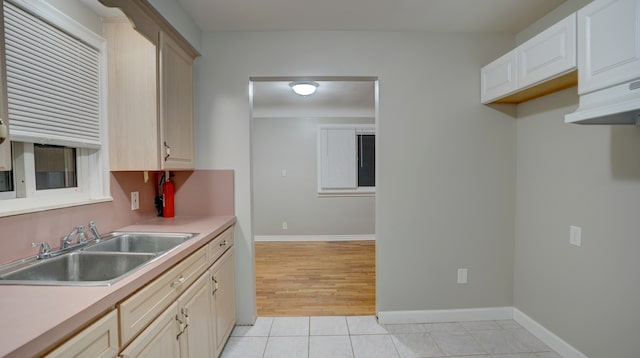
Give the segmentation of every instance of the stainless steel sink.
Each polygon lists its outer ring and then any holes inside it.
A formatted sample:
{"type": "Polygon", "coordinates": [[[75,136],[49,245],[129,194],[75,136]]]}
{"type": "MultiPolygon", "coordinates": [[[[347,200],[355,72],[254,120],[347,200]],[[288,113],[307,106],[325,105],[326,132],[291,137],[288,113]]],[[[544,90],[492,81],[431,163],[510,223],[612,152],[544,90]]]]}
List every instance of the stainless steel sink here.
{"type": "Polygon", "coordinates": [[[148,253],[158,253],[165,252],[173,248],[194,237],[196,234],[170,233],[155,233],[121,232],[115,232],[102,237],[103,241],[87,247],[83,249],[84,251],[117,252],[148,253]]]}
{"type": "Polygon", "coordinates": [[[196,233],[161,233],[139,232],[115,232],[102,236],[98,242],[90,241],[85,244],[80,244],[69,252],[58,250],[51,253],[51,258],[40,259],[33,257],[0,266],[0,284],[27,285],[63,285],[94,286],[109,285],[114,283],[158,257],[164,255],[170,250],[196,236],[196,233]]]}
{"type": "Polygon", "coordinates": [[[73,252],[57,257],[38,261],[25,267],[0,275],[0,283],[10,281],[14,284],[67,285],[71,284],[86,285],[108,285],[147,262],[158,256],[154,254],[132,253],[81,252],[73,252]]]}

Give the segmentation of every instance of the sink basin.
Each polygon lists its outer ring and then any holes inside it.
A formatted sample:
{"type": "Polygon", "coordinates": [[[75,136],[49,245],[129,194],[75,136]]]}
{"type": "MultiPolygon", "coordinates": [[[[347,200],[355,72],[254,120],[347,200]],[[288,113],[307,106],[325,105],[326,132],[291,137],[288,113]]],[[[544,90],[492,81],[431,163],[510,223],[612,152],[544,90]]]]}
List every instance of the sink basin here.
{"type": "Polygon", "coordinates": [[[102,236],[99,242],[90,241],[87,245],[72,249],[67,253],[58,253],[59,256],[39,260],[34,257],[15,262],[0,267],[0,284],[31,285],[67,285],[90,286],[110,285],[149,262],[197,235],[193,233],[161,233],[139,232],[115,232],[102,236]]]}
{"type": "Polygon", "coordinates": [[[197,234],[185,233],[150,233],[128,232],[115,232],[102,237],[103,241],[87,247],[82,251],[91,252],[118,252],[141,253],[160,253],[165,252],[173,248],[194,237],[197,234]]]}
{"type": "Polygon", "coordinates": [[[0,274],[0,283],[54,285],[67,285],[71,284],[84,285],[108,285],[158,256],[154,254],[130,253],[82,252],[73,252],[50,259],[38,261],[23,268],[19,268],[8,273],[0,274]]]}

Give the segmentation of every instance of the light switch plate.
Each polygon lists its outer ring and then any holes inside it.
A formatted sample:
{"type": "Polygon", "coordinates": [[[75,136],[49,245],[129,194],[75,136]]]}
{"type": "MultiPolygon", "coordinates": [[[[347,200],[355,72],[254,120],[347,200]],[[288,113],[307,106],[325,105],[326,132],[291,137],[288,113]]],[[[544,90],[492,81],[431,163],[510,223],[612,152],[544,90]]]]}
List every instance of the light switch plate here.
{"type": "Polygon", "coordinates": [[[581,245],[581,227],[574,226],[570,226],[570,244],[580,247],[581,245]]]}
{"type": "Polygon", "coordinates": [[[467,282],[468,273],[468,269],[466,268],[459,268],[458,271],[457,283],[460,284],[466,284],[467,282]]]}
{"type": "Polygon", "coordinates": [[[131,192],[131,210],[138,210],[139,208],[139,192],[131,192]]]}

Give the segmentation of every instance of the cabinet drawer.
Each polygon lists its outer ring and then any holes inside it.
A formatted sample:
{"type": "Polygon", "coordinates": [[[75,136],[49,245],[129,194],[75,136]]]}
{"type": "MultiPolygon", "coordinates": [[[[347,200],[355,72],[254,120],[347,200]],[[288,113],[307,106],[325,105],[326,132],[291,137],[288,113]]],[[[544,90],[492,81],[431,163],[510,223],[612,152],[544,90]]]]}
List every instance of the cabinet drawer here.
{"type": "Polygon", "coordinates": [[[228,248],[234,245],[233,226],[224,231],[219,235],[208,245],[209,255],[208,257],[209,265],[213,264],[228,248]]]}
{"type": "Polygon", "coordinates": [[[127,344],[169,305],[176,300],[179,295],[196,280],[198,276],[207,269],[207,245],[181,262],[121,303],[119,307],[120,321],[120,346],[123,347],[127,344]]]}
{"type": "Polygon", "coordinates": [[[63,357],[83,357],[92,358],[99,357],[103,358],[112,357],[116,357],[118,352],[118,344],[117,340],[118,332],[116,311],[114,310],[109,313],[67,341],[59,347],[45,356],[46,358],[63,357]]]}

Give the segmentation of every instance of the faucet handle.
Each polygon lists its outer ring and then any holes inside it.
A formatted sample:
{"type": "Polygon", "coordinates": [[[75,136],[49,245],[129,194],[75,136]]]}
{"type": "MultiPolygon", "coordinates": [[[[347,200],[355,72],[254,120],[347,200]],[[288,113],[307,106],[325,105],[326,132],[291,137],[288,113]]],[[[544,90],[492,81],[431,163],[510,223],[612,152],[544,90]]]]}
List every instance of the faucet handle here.
{"type": "Polygon", "coordinates": [[[96,242],[100,241],[100,235],[97,228],[96,222],[92,220],[92,221],[89,222],[88,227],[89,231],[93,237],[96,242]]]}
{"type": "Polygon", "coordinates": [[[37,255],[37,259],[41,259],[49,257],[51,253],[51,249],[50,245],[46,242],[45,242],[34,243],[36,242],[32,243],[32,247],[40,247],[39,254],[37,255]]]}
{"type": "Polygon", "coordinates": [[[87,240],[85,234],[85,230],[84,226],[79,226],[77,227],[78,231],[78,233],[79,239],[78,237],[77,243],[85,243],[87,240]]]}

